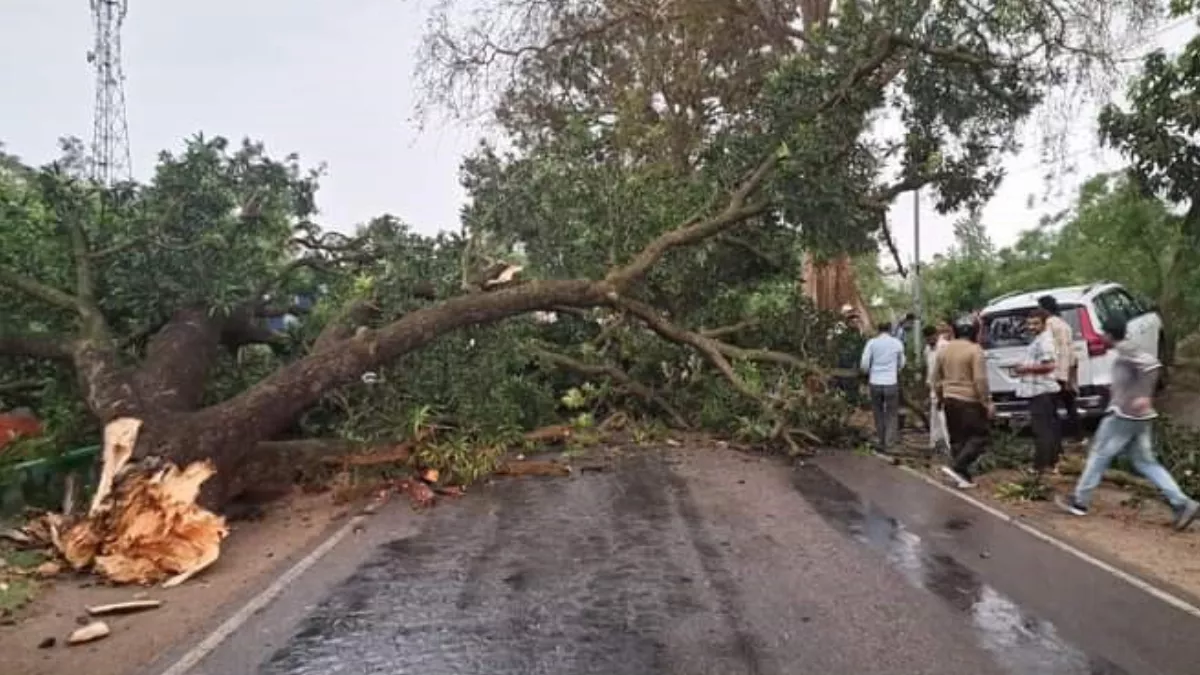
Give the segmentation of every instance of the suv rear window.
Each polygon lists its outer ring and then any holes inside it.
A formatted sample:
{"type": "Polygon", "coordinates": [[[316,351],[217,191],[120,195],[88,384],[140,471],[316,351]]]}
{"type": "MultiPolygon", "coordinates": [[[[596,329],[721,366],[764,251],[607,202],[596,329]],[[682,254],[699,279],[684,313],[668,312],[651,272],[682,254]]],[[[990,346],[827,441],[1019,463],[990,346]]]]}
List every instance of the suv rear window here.
{"type": "MultiPolygon", "coordinates": [[[[1022,347],[1028,345],[1032,337],[1027,333],[1025,323],[1029,315],[1036,307],[1023,308],[1023,309],[984,314],[982,318],[983,330],[981,346],[985,348],[1022,347]]],[[[1075,305],[1062,305],[1060,309],[1060,315],[1072,329],[1073,340],[1082,339],[1080,324],[1080,314],[1082,307],[1075,305]]]]}

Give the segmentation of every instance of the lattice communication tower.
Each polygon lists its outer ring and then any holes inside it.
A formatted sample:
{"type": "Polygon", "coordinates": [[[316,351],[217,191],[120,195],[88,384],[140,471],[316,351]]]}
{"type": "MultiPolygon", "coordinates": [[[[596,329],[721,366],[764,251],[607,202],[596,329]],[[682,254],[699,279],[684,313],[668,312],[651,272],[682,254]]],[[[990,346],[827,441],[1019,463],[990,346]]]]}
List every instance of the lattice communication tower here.
{"type": "Polygon", "coordinates": [[[131,163],[124,89],[124,75],[121,63],[121,42],[120,31],[128,10],[128,0],[89,0],[94,22],[95,43],[88,55],[88,60],[95,68],[95,103],[90,166],[92,178],[105,186],[132,179],[131,163]]]}

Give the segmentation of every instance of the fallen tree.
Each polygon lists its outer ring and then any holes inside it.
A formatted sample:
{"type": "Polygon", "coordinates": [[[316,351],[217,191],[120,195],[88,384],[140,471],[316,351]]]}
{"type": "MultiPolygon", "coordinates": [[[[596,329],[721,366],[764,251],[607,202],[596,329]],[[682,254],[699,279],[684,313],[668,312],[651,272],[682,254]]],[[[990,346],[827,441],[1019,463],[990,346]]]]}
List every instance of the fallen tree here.
{"type": "MultiPolygon", "coordinates": [[[[263,455],[303,431],[305,414],[356,382],[405,379],[403,364],[444,337],[533,312],[553,312],[588,326],[621,324],[594,337],[600,356],[618,361],[596,366],[564,352],[540,352],[541,361],[613,382],[681,426],[705,426],[703,405],[696,421],[641,378],[653,376],[668,386],[702,382],[701,373],[715,372],[741,399],[728,404],[767,421],[770,438],[791,446],[821,439],[807,424],[819,380],[830,374],[822,355],[772,348],[790,339],[748,340],[812,329],[806,324],[765,326],[758,316],[729,332],[686,329],[687,322],[718,316],[695,309],[796,279],[786,260],[802,260],[797,244],[857,250],[873,245],[888,204],[907,190],[933,188],[946,209],[986,200],[999,177],[991,164],[1036,102],[1056,58],[1071,52],[1040,13],[1023,23],[952,2],[911,15],[849,7],[835,29],[812,35],[773,34],[770,40],[806,40],[810,48],[787,51],[720,85],[730,106],[713,119],[702,73],[658,73],[668,95],[682,94],[701,122],[679,109],[633,134],[603,125],[611,102],[622,125],[647,112],[626,110],[616,98],[638,78],[606,81],[583,108],[513,128],[521,153],[505,159],[486,149],[466,163],[472,204],[465,217],[467,237],[419,238],[390,217],[375,219],[353,237],[321,232],[312,221],[316,180],[292,159],[278,163],[250,142],[231,152],[225,139],[195,138],[179,156],[165,156],[151,184],[103,190],[77,177],[76,155],[39,172],[18,166],[0,177],[0,196],[15,227],[0,232],[0,312],[17,317],[0,333],[0,356],[69,370],[87,408],[101,426],[135,419],[137,437],[125,460],[106,451],[104,469],[113,487],[101,493],[112,517],[89,519],[87,539],[116,546],[130,495],[147,495],[177,481],[203,486],[204,505],[217,508],[264,478],[263,455]],[[901,77],[909,129],[903,143],[881,151],[866,135],[901,77]],[[629,356],[640,325],[690,355],[646,361],[629,356]],[[281,316],[304,316],[305,326],[290,335],[266,323],[281,316]],[[644,140],[676,125],[668,151],[648,151],[644,140]],[[887,176],[882,161],[893,152],[904,156],[899,176],[887,176]],[[506,263],[520,244],[530,264],[506,263]],[[462,262],[451,275],[443,264],[448,257],[462,262]],[[333,289],[311,303],[322,285],[333,289]]],[[[529,53],[558,57],[560,49],[578,50],[610,76],[621,68],[591,52],[599,38],[639,43],[648,32],[680,31],[711,14],[737,10],[706,4],[700,15],[648,15],[634,3],[623,35],[561,36],[579,16],[553,24],[548,44],[529,53]]],[[[684,52],[661,63],[685,63],[720,39],[709,27],[700,43],[682,39],[684,52]]],[[[748,44],[725,45],[722,58],[735,68],[748,44]]],[[[649,72],[658,56],[641,51],[637,67],[649,72]]],[[[539,76],[530,73],[517,89],[528,94],[539,76]]],[[[574,333],[557,344],[573,350],[581,345],[574,333]]],[[[792,295],[774,293],[789,312],[792,295]]],[[[743,38],[762,28],[751,21],[743,38]]]]}

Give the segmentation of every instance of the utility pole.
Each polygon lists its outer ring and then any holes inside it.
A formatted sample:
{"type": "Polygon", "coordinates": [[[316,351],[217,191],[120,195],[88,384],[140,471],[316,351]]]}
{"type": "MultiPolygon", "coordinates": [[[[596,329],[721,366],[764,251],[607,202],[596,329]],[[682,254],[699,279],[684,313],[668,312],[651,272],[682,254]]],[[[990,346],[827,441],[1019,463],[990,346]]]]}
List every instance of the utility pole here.
{"type": "Polygon", "coordinates": [[[923,305],[922,298],[921,273],[920,235],[920,207],[919,189],[913,191],[913,228],[914,256],[912,269],[913,279],[913,309],[915,316],[913,331],[913,342],[915,353],[915,358],[918,364],[922,364],[924,353],[922,346],[923,305]]]}

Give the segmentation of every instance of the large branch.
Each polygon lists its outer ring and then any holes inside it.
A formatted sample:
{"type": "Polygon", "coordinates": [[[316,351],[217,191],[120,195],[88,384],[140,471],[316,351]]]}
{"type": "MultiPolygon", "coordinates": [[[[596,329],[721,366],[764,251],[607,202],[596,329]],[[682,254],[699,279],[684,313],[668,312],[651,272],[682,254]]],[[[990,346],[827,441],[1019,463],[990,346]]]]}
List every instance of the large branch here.
{"type": "Polygon", "coordinates": [[[69,361],[72,356],[72,346],[70,341],[57,336],[35,334],[0,334],[0,356],[18,356],[63,361],[69,361]]]}
{"type": "Polygon", "coordinates": [[[72,311],[79,311],[80,306],[79,299],[70,294],[19,273],[0,267],[0,286],[5,286],[48,304],[72,311]]]}
{"type": "Polygon", "coordinates": [[[686,419],[668,402],[649,387],[639,382],[623,370],[609,364],[598,365],[588,364],[565,355],[540,348],[534,348],[533,353],[536,357],[550,364],[588,376],[609,378],[630,393],[659,408],[671,418],[676,427],[683,429],[692,428],[686,419]]]}

